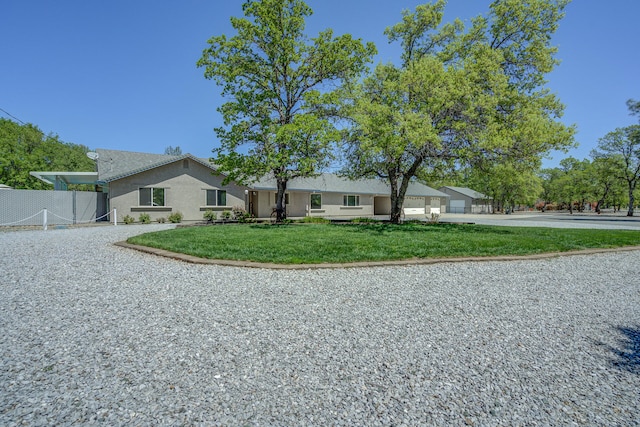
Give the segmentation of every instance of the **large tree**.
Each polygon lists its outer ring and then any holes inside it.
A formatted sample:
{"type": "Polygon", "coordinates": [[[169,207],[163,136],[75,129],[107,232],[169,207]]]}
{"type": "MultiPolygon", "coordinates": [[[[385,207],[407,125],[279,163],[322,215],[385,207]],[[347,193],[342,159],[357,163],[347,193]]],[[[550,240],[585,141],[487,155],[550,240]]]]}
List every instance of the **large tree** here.
{"type": "Polygon", "coordinates": [[[530,171],[539,167],[541,157],[552,149],[563,149],[572,144],[574,129],[558,122],[564,108],[556,97],[544,88],[544,77],[558,63],[554,56],[557,50],[549,43],[568,0],[534,0],[523,2],[516,0],[497,0],[492,3],[487,17],[480,16],[472,20],[469,29],[459,20],[441,26],[446,1],[440,0],[432,4],[419,5],[413,13],[405,10],[401,22],[385,30],[390,41],[400,41],[402,48],[402,65],[380,64],[354,93],[350,112],[354,125],[347,137],[347,166],[343,173],[352,177],[380,177],[391,184],[391,222],[399,222],[406,189],[411,181],[418,177],[468,164],[508,161],[529,166],[530,171]]]}
{"type": "Polygon", "coordinates": [[[227,175],[226,180],[247,183],[267,175],[277,182],[276,207],[278,222],[285,218],[284,199],[288,181],[294,178],[314,176],[328,166],[333,152],[333,144],[341,137],[332,119],[340,102],[338,87],[360,76],[376,51],[372,43],[366,44],[347,35],[335,37],[329,28],[310,40],[305,35],[305,18],[312,14],[312,10],[301,0],[248,0],[243,4],[244,18],[231,17],[231,23],[237,34],[229,38],[224,35],[212,37],[197,66],[205,68],[204,76],[222,86],[222,94],[227,100],[219,109],[225,124],[215,130],[221,146],[213,150],[218,169],[227,175]]]}
{"type": "Polygon", "coordinates": [[[626,183],[628,194],[628,207],[627,216],[634,216],[635,192],[637,185],[640,180],[640,125],[633,125],[623,128],[619,128],[614,131],[609,133],[599,140],[597,147],[591,154],[594,159],[607,159],[621,166],[614,171],[616,177],[626,183]]]}
{"type": "Polygon", "coordinates": [[[57,135],[47,135],[36,126],[28,123],[21,124],[0,117],[0,184],[4,184],[17,189],[50,189],[51,185],[45,183],[29,174],[30,171],[95,171],[95,165],[86,155],[88,150],[86,146],[62,142],[57,135]]]}

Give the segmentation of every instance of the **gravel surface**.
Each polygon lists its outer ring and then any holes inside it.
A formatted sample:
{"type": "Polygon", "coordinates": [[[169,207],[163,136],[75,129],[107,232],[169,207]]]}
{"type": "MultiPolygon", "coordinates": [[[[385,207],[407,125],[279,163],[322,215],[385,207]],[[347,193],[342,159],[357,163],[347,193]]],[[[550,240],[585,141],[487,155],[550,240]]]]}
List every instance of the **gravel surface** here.
{"type": "Polygon", "coordinates": [[[526,261],[465,263],[361,269],[279,271],[190,264],[160,258],[111,245],[127,236],[171,226],[149,225],[0,233],[0,425],[277,425],[281,426],[424,425],[640,425],[640,251],[526,261]]]}

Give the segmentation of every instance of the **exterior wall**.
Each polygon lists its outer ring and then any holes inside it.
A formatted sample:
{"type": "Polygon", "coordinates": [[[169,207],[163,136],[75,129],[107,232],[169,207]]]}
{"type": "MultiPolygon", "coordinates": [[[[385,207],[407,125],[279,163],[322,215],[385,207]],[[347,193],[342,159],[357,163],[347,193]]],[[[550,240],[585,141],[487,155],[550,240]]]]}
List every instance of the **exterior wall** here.
{"type": "Polygon", "coordinates": [[[187,168],[182,160],[109,183],[110,208],[117,208],[118,222],[126,215],[131,215],[136,221],[141,213],[148,213],[153,221],[161,217],[166,218],[173,213],[179,212],[183,213],[183,221],[203,221],[203,212],[209,209],[220,212],[224,210],[230,210],[235,206],[245,207],[245,188],[234,184],[222,186],[223,177],[213,175],[211,169],[190,159],[186,159],[187,168]],[[165,206],[140,206],[139,197],[139,188],[165,188],[165,206]],[[226,206],[206,206],[206,190],[222,189],[226,191],[226,206]]]}
{"type": "MultiPolygon", "coordinates": [[[[309,215],[311,216],[328,217],[353,217],[374,216],[374,196],[371,195],[351,194],[359,196],[359,206],[343,206],[343,196],[346,194],[338,193],[322,193],[321,209],[316,209],[310,210],[309,215]]],[[[307,201],[310,207],[310,193],[307,201]]]]}

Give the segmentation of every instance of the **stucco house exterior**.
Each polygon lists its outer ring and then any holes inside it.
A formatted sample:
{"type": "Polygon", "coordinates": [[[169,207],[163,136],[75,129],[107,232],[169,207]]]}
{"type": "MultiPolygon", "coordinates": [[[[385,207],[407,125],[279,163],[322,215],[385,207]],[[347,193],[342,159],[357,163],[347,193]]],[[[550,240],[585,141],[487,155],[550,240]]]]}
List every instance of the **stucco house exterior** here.
{"type": "MultiPolygon", "coordinates": [[[[224,175],[215,174],[215,167],[208,160],[185,154],[177,156],[99,149],[94,156],[98,172],[90,176],[97,189],[101,193],[105,212],[116,209],[119,222],[127,215],[137,219],[141,213],[148,213],[152,221],[166,217],[176,212],[182,213],[184,221],[201,221],[206,210],[221,212],[236,207],[242,207],[257,218],[269,218],[275,206],[276,188],[275,179],[262,179],[248,186],[231,183],[223,185],[224,175]]],[[[313,178],[297,179],[289,181],[285,199],[288,217],[320,216],[325,217],[367,217],[390,214],[390,187],[380,180],[367,179],[351,181],[333,174],[325,173],[313,178]]],[[[429,215],[433,213],[443,213],[447,210],[448,196],[442,192],[418,183],[411,183],[407,191],[404,208],[407,215],[429,215]]],[[[54,176],[38,172],[40,179],[65,180],[64,172],[54,176]]]]}
{"type": "Polygon", "coordinates": [[[449,186],[444,186],[437,189],[449,196],[447,210],[450,213],[492,213],[492,199],[488,196],[469,188],[449,186]]]}

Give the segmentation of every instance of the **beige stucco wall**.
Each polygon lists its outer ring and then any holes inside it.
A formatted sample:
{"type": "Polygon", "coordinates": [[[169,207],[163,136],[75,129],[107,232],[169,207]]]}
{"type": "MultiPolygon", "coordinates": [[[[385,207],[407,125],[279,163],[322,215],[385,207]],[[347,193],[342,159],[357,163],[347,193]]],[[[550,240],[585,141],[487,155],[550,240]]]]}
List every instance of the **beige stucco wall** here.
{"type": "Polygon", "coordinates": [[[229,210],[235,206],[245,207],[245,188],[234,184],[222,186],[223,177],[212,175],[212,170],[199,163],[187,158],[188,169],[184,167],[182,160],[109,183],[110,208],[117,208],[118,222],[127,214],[138,220],[140,213],[148,213],[153,221],[161,217],[167,218],[170,214],[180,211],[183,215],[183,221],[202,221],[204,210],[211,209],[215,211],[229,210]],[[165,188],[165,207],[139,206],[139,188],[145,187],[165,188]],[[226,206],[216,207],[206,207],[206,190],[221,189],[227,192],[226,206]]]}

